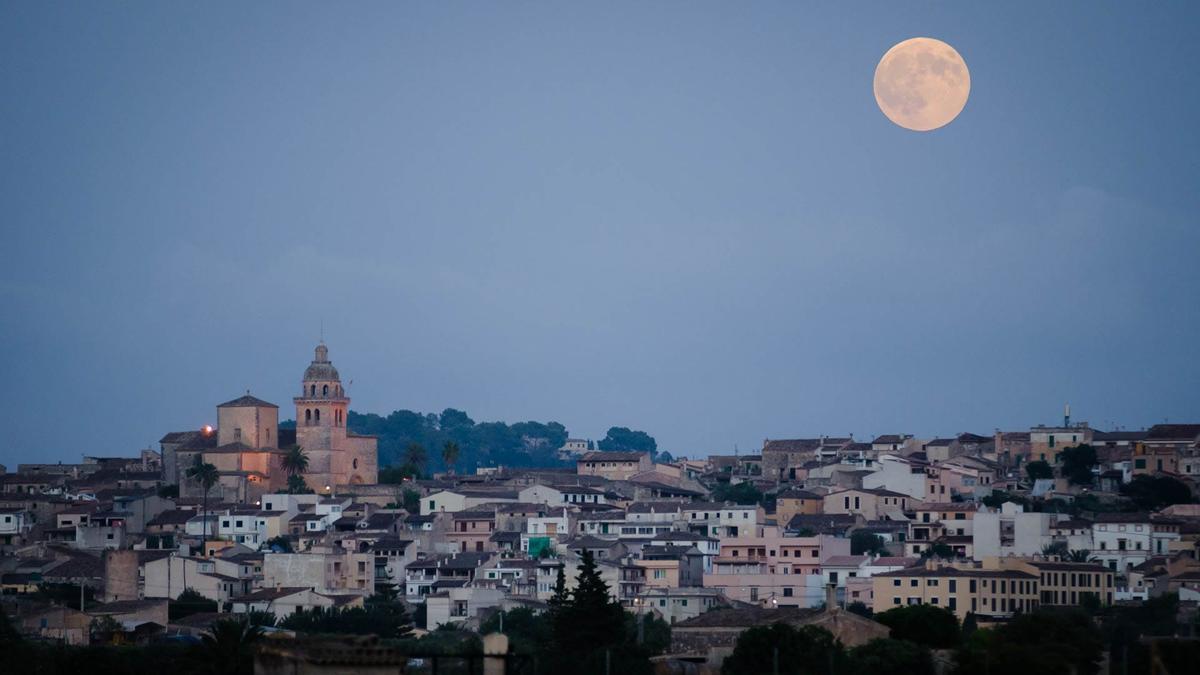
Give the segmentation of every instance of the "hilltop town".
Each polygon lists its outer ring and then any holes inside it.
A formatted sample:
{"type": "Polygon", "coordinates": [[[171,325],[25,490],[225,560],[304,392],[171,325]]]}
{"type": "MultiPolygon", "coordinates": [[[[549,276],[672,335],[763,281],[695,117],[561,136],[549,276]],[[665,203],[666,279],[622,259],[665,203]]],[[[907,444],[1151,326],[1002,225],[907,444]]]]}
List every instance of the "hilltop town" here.
{"type": "Polygon", "coordinates": [[[444,448],[447,470],[431,475],[412,452],[405,471],[380,471],[377,438],[348,429],[349,398],[324,344],[318,345],[293,399],[295,424],[281,424],[278,406],[248,393],[218,405],[216,426],[165,432],[158,447],[127,457],[84,456],[80,463],[22,464],[0,475],[0,584],[9,621],[25,638],[75,645],[103,642],[134,644],[202,634],[221,619],[263,617],[278,628],[317,609],[331,615],[383,599],[404,608],[416,633],[449,629],[484,633],[500,613],[542,614],[572,592],[579,579],[599,577],[612,602],[639,619],[659,620],[671,632],[658,657],[719,667],[747,629],[775,624],[822,627],[848,648],[896,634],[877,619],[890,610],[924,605],[949,612],[961,625],[1000,626],[1044,607],[1080,607],[1094,613],[1173,596],[1180,626],[1192,624],[1200,594],[1200,503],[1200,424],[1162,424],[1138,431],[1103,431],[1064,416],[1061,424],[921,439],[901,432],[864,439],[820,436],[765,440],[759,453],[688,458],[643,451],[602,451],[590,440],[569,438],[558,450],[560,465],[538,468],[488,467],[460,473],[454,469],[455,448],[444,448]]]}

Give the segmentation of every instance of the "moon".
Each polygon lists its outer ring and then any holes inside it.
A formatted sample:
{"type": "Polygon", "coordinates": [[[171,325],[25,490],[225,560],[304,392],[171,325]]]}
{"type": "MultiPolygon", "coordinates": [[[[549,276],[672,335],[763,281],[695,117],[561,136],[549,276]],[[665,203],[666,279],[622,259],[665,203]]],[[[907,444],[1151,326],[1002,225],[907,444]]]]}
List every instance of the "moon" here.
{"type": "Polygon", "coordinates": [[[916,37],[898,43],[886,52],[877,66],[874,77],[874,94],[880,109],[894,124],[913,131],[929,131],[945,126],[954,120],[964,108],[970,92],[970,75],[966,63],[957,51],[947,43],[928,37],[916,37]]]}

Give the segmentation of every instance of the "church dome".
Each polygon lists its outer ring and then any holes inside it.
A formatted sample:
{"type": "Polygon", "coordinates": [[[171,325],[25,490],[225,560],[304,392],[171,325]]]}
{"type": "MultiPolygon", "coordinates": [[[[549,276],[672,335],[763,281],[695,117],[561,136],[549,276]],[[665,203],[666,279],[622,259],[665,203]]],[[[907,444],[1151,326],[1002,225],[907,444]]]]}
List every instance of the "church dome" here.
{"type": "Polygon", "coordinates": [[[303,381],[340,381],[340,377],[337,370],[331,363],[328,358],[328,350],[323,342],[316,347],[314,359],[305,371],[303,381]]]}

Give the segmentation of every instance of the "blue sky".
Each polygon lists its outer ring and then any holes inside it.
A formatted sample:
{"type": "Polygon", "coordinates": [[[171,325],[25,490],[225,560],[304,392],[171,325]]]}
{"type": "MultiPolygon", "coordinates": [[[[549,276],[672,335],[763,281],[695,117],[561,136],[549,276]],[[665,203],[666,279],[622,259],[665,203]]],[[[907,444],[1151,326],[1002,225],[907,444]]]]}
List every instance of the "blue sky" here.
{"type": "Polygon", "coordinates": [[[126,453],[155,443],[164,432],[213,422],[215,404],[249,390],[288,409],[321,328],[359,411],[466,409],[476,420],[558,420],[576,435],[597,438],[612,424],[645,429],[677,455],[756,449],[766,437],[907,432],[925,436],[1054,422],[1069,400],[1077,417],[1106,428],[1200,419],[1199,120],[1200,6],[1192,3],[839,3],[815,8],[796,3],[194,3],[0,4],[0,302],[5,384],[0,390],[0,462],[74,460],[83,453],[126,453]],[[870,86],[875,65],[890,45],[915,35],[942,39],[959,50],[971,70],[971,98],[955,123],[925,135],[896,128],[877,109],[870,86]]]}

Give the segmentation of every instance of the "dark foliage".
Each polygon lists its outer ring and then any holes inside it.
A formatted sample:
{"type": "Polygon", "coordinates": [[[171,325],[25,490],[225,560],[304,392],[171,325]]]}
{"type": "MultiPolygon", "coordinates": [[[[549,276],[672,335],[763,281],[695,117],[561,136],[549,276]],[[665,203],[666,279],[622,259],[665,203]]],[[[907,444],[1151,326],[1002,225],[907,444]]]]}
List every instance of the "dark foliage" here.
{"type": "Polygon", "coordinates": [[[886,554],[887,550],[883,538],[875,534],[864,531],[856,531],[851,534],[851,555],[881,554],[886,554]]]}
{"type": "Polygon", "coordinates": [[[720,483],[712,492],[712,500],[719,502],[729,501],[741,505],[752,505],[762,503],[764,494],[747,481],[734,485],[727,483],[720,483]]]}
{"type": "Polygon", "coordinates": [[[653,437],[642,431],[635,431],[625,427],[611,427],[608,431],[605,438],[599,441],[598,448],[602,451],[637,451],[648,452],[653,456],[657,451],[657,443],[653,437]]]}
{"type": "Polygon", "coordinates": [[[298,610],[281,621],[279,627],[311,634],[338,634],[375,635],[387,639],[405,638],[411,632],[412,621],[401,602],[386,601],[374,596],[361,608],[350,608],[344,609],[315,607],[309,610],[298,610]]]}
{"type": "Polygon", "coordinates": [[[857,675],[931,675],[935,672],[931,653],[928,648],[909,641],[890,639],[875,639],[865,645],[853,649],[849,651],[850,673],[857,675]]]}
{"type": "Polygon", "coordinates": [[[797,629],[785,623],[778,623],[766,626],[758,626],[748,629],[739,636],[734,651],[723,663],[721,671],[723,675],[739,675],[743,673],[773,673],[777,663],[779,675],[828,675],[835,672],[846,672],[846,656],[840,645],[826,629],[810,626],[803,626],[797,629]]]}
{"type": "Polygon", "coordinates": [[[1192,493],[1186,484],[1176,479],[1166,476],[1139,475],[1134,477],[1132,481],[1121,488],[1122,494],[1131,499],[1138,508],[1145,510],[1157,510],[1175,504],[1188,503],[1192,502],[1192,493]]]}
{"type": "Polygon", "coordinates": [[[1009,622],[994,629],[983,629],[975,631],[956,655],[956,672],[961,674],[987,672],[995,675],[1050,675],[1072,672],[1082,675],[1096,675],[1103,650],[1103,643],[1100,632],[1085,613],[1076,609],[1044,609],[1028,614],[1018,614],[1009,622]]]}
{"type": "MultiPolygon", "coordinates": [[[[547,466],[562,465],[555,453],[565,442],[568,430],[559,423],[522,422],[509,425],[502,422],[477,423],[461,410],[447,409],[439,415],[400,410],[385,416],[348,412],[347,427],[352,432],[379,436],[379,462],[382,467],[410,463],[402,472],[410,477],[422,469],[433,471],[445,469],[445,455],[442,450],[449,443],[455,443],[459,451],[455,458],[459,469],[468,472],[479,466],[547,466]],[[426,451],[420,461],[410,462],[409,447],[416,444],[426,451]],[[432,447],[438,452],[427,452],[432,447]]],[[[399,477],[388,477],[392,482],[399,482],[399,477]]]]}
{"type": "Polygon", "coordinates": [[[876,614],[873,619],[891,628],[892,639],[906,640],[935,649],[958,647],[960,640],[960,628],[956,616],[948,610],[930,605],[910,605],[889,610],[876,614]]]}

